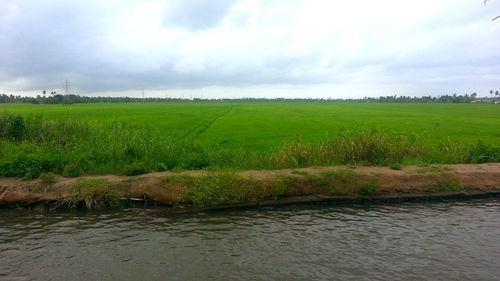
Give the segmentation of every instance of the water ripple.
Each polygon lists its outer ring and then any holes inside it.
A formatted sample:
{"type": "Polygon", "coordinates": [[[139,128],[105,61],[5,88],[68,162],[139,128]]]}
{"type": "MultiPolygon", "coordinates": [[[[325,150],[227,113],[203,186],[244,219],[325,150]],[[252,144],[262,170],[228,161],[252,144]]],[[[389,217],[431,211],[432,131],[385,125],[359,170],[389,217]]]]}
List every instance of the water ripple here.
{"type": "Polygon", "coordinates": [[[0,280],[162,280],[166,278],[188,280],[389,280],[495,280],[500,272],[500,201],[495,199],[458,202],[396,204],[391,205],[299,206],[174,215],[158,211],[131,209],[118,212],[57,213],[0,210],[0,280]]]}

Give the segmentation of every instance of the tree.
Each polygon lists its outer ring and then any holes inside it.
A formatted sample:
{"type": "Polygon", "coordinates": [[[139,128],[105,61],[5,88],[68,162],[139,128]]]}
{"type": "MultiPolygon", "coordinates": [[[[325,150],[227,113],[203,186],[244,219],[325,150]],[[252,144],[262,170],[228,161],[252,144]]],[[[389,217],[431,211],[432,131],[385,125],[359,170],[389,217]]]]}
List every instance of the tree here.
{"type": "Polygon", "coordinates": [[[493,97],[493,90],[489,90],[491,91],[489,92],[492,97],[493,97]]]}
{"type": "Polygon", "coordinates": [[[499,91],[497,91],[499,90],[495,91],[495,95],[498,96],[499,96],[499,91]]]}

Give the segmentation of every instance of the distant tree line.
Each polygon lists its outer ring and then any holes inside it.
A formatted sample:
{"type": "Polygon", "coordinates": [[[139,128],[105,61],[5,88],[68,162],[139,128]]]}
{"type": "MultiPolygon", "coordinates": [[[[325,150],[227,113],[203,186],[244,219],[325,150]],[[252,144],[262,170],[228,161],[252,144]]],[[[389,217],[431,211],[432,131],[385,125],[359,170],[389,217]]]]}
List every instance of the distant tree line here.
{"type": "Polygon", "coordinates": [[[95,97],[75,95],[74,94],[62,95],[52,91],[48,97],[43,90],[43,96],[38,95],[35,97],[16,95],[8,95],[4,94],[0,95],[0,103],[20,103],[43,104],[65,104],[88,103],[164,103],[187,102],[282,102],[346,102],[369,103],[460,103],[483,102],[498,102],[500,98],[498,91],[490,91],[491,98],[478,98],[476,93],[460,95],[455,94],[451,95],[411,97],[412,96],[382,96],[377,98],[371,97],[342,99],[320,98],[245,98],[201,99],[164,98],[156,97],[145,98],[131,97],[95,97]]]}

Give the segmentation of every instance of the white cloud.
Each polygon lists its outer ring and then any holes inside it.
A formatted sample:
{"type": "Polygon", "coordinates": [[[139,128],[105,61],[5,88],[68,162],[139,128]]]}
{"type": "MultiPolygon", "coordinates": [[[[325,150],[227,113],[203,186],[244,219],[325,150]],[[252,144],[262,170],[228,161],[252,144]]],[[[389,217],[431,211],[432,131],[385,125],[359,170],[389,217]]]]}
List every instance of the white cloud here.
{"type": "MultiPolygon", "coordinates": [[[[0,26],[0,91],[33,91],[58,85],[68,77],[74,79],[81,92],[122,91],[149,88],[159,91],[185,88],[191,91],[210,88],[213,95],[218,91],[224,96],[229,92],[221,89],[247,88],[269,94],[278,87],[280,93],[297,94],[296,89],[305,96],[315,95],[324,96],[330,91],[339,91],[332,95],[379,95],[385,92],[416,95],[488,90],[499,87],[500,75],[500,22],[490,22],[491,18],[500,12],[500,1],[490,1],[486,7],[479,1],[426,0],[416,1],[382,0],[378,1],[264,0],[236,0],[213,1],[206,0],[92,1],[68,1],[56,0],[32,3],[22,1],[0,0],[0,26]]],[[[234,96],[241,96],[242,91],[232,91],[234,96]]]]}
{"type": "Polygon", "coordinates": [[[187,58],[182,58],[176,62],[173,66],[173,70],[178,73],[181,74],[186,74],[200,72],[205,70],[205,67],[202,61],[196,59],[191,57],[185,57],[187,58]]]}

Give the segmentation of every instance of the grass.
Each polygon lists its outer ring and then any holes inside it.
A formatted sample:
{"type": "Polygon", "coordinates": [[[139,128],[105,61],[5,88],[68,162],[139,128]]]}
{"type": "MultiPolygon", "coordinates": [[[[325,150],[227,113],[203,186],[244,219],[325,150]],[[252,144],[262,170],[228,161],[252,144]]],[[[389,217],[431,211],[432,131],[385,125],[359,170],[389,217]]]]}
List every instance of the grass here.
{"type": "Polygon", "coordinates": [[[325,173],[317,175],[305,174],[295,174],[291,176],[282,175],[260,180],[248,177],[244,177],[235,173],[227,172],[212,172],[207,175],[199,176],[170,176],[162,178],[166,188],[174,186],[182,186],[186,191],[184,201],[192,204],[197,207],[209,207],[218,205],[244,203],[254,202],[260,200],[274,200],[289,196],[301,196],[311,194],[319,194],[339,196],[348,195],[373,195],[377,193],[379,189],[378,182],[373,179],[364,179],[351,170],[340,170],[333,172],[325,173]]]}
{"type": "Polygon", "coordinates": [[[330,165],[383,165],[398,169],[403,165],[418,164],[473,163],[500,162],[500,131],[496,128],[500,117],[500,107],[494,105],[472,104],[345,104],[297,103],[191,103],[187,104],[89,104],[67,105],[36,105],[18,104],[0,105],[0,175],[34,179],[47,172],[73,177],[89,174],[116,174],[137,175],[154,171],[211,169],[272,169],[330,165]]]}
{"type": "Polygon", "coordinates": [[[433,165],[431,166],[427,166],[421,167],[415,170],[413,173],[419,174],[430,173],[441,173],[448,172],[452,171],[452,169],[448,167],[444,166],[437,166],[433,165]]]}
{"type": "Polygon", "coordinates": [[[402,168],[400,163],[390,163],[389,166],[391,169],[396,170],[401,170],[401,168],[402,168]]]}
{"type": "MultiPolygon", "coordinates": [[[[127,198],[135,198],[139,197],[173,207],[190,207],[205,208],[273,201],[281,198],[300,197],[312,195],[313,200],[328,198],[362,198],[368,196],[388,194],[388,189],[381,190],[382,179],[377,176],[361,174],[349,169],[341,169],[322,173],[301,173],[287,174],[277,173],[263,177],[246,176],[233,172],[213,172],[155,177],[129,177],[119,180],[109,180],[100,178],[80,179],[68,185],[63,186],[66,190],[64,198],[59,201],[58,208],[99,209],[105,209],[122,207],[127,204],[127,198]]],[[[462,184],[454,178],[442,177],[413,190],[414,193],[454,193],[474,189],[462,184]]],[[[42,183],[44,190],[53,183],[52,179],[56,175],[44,173],[41,177],[43,182],[48,178],[51,183],[42,183]]]]}
{"type": "Polygon", "coordinates": [[[50,185],[56,183],[57,179],[56,180],[56,175],[50,172],[46,173],[42,173],[40,176],[41,181],[44,186],[50,185]]]}
{"type": "Polygon", "coordinates": [[[108,180],[102,179],[79,179],[70,189],[70,193],[65,203],[72,208],[82,208],[83,206],[88,209],[96,209],[115,208],[120,205],[120,194],[112,185],[108,180]]]}

